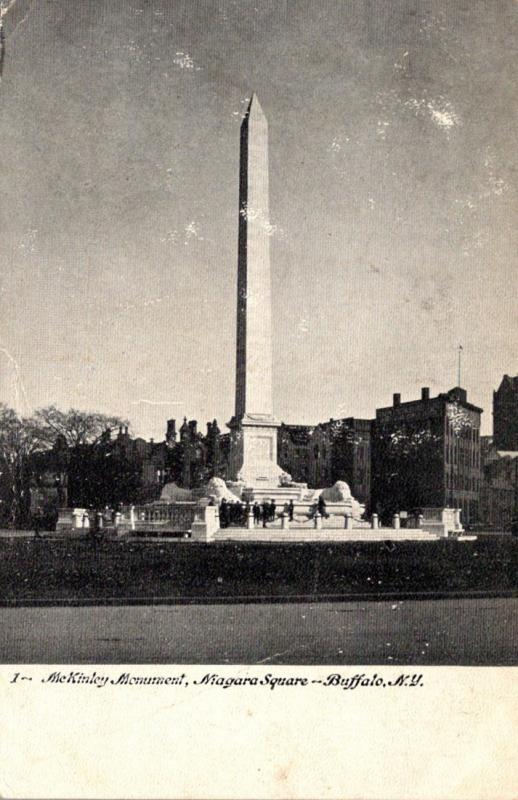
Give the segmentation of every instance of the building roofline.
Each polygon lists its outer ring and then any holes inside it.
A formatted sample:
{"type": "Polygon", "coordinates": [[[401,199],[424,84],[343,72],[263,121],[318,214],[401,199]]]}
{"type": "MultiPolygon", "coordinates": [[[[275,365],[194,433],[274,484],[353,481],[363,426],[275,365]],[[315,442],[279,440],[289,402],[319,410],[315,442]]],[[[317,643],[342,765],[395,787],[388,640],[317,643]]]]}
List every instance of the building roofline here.
{"type": "Polygon", "coordinates": [[[445,392],[425,400],[421,398],[407,401],[401,401],[396,405],[385,406],[376,409],[376,416],[379,412],[395,410],[405,407],[413,406],[438,405],[444,403],[457,401],[462,406],[481,414],[485,412],[483,409],[474,405],[466,400],[451,397],[450,392],[445,392]]]}

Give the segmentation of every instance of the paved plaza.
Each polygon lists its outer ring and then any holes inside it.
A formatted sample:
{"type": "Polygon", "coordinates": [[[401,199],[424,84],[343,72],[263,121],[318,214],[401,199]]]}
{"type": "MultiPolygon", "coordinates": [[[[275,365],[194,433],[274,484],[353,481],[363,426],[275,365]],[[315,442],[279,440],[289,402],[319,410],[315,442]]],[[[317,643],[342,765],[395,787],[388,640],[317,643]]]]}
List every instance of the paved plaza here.
{"type": "Polygon", "coordinates": [[[307,603],[276,603],[171,605],[150,606],[16,607],[0,609],[0,662],[5,663],[147,663],[298,664],[315,665],[322,664],[511,665],[518,665],[518,598],[488,598],[470,599],[395,600],[307,603]]]}

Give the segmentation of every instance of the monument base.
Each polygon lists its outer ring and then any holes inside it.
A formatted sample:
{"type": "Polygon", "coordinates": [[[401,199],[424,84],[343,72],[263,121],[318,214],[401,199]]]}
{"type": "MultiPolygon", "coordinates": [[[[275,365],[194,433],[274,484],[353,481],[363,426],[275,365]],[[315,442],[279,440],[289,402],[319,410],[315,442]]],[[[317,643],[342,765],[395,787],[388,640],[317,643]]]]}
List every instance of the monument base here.
{"type": "Polygon", "coordinates": [[[254,415],[245,414],[239,418],[234,417],[228,424],[231,431],[231,440],[229,464],[231,481],[247,488],[262,489],[270,491],[291,483],[291,477],[281,469],[277,462],[277,433],[280,423],[276,421],[274,417],[267,415],[254,415]]]}
{"type": "Polygon", "coordinates": [[[242,482],[228,482],[225,489],[243,502],[258,503],[274,500],[279,512],[287,504],[292,502],[294,507],[293,511],[294,515],[299,521],[311,519],[316,511],[320,495],[325,502],[324,528],[327,524],[327,520],[339,518],[343,520],[349,518],[359,525],[369,525],[363,519],[365,506],[357,502],[351,494],[349,488],[345,482],[337,482],[334,486],[323,490],[315,489],[308,489],[307,484],[291,482],[284,485],[262,484],[253,486],[242,482]]]}
{"type": "Polygon", "coordinates": [[[228,488],[235,494],[239,494],[240,499],[245,502],[257,502],[260,504],[265,500],[269,500],[274,499],[278,506],[288,503],[292,500],[296,503],[303,501],[304,497],[307,492],[307,485],[303,484],[295,484],[291,486],[267,485],[252,486],[241,482],[228,482],[228,488]]]}

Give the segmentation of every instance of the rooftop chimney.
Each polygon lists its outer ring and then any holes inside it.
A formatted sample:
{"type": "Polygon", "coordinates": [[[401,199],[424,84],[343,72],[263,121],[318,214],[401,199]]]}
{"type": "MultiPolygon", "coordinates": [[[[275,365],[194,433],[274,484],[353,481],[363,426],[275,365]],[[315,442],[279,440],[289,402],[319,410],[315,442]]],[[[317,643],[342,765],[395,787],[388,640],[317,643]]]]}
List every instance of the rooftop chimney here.
{"type": "Polygon", "coordinates": [[[401,401],[401,394],[399,393],[394,393],[393,396],[393,406],[396,407],[400,405],[401,401]]]}
{"type": "Polygon", "coordinates": [[[421,399],[424,400],[429,400],[430,398],[430,391],[429,387],[422,387],[421,394],[421,399]]]}
{"type": "Polygon", "coordinates": [[[176,439],[176,420],[174,419],[167,420],[166,439],[167,442],[174,442],[176,439]]]}

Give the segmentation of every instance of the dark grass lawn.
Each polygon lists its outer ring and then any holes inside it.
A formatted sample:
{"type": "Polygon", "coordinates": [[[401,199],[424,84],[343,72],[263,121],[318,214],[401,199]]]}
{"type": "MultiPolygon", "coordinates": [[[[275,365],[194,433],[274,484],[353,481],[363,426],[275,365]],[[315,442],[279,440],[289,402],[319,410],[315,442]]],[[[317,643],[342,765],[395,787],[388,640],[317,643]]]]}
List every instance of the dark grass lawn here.
{"type": "Polygon", "coordinates": [[[33,601],[104,601],[177,598],[184,597],[212,599],[239,597],[278,597],[346,595],[372,595],[392,593],[496,592],[507,593],[518,590],[518,540],[508,537],[487,537],[471,542],[444,540],[429,542],[380,542],[276,544],[225,543],[199,544],[187,542],[132,542],[104,540],[94,545],[89,539],[0,539],[0,602],[33,601]]]}

